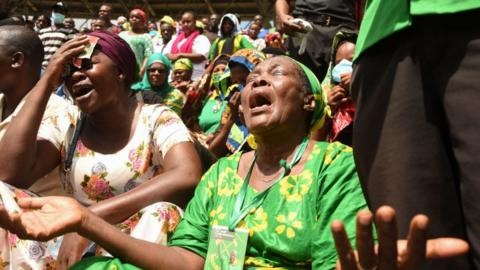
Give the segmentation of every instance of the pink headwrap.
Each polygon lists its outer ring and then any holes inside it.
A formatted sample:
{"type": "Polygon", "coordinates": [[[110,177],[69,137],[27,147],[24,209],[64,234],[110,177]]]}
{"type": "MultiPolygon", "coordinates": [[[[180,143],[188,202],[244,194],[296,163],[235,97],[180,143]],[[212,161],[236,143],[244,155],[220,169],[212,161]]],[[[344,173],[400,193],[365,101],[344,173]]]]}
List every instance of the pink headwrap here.
{"type": "Polygon", "coordinates": [[[125,76],[125,83],[129,86],[138,79],[137,65],[135,56],[128,43],[121,38],[117,35],[107,31],[95,31],[87,34],[88,35],[98,37],[99,39],[95,48],[97,49],[109,57],[116,65],[119,69],[125,76]]]}
{"type": "Polygon", "coordinates": [[[143,10],[136,8],[138,9],[134,9],[130,11],[130,13],[134,12],[134,11],[138,13],[139,13],[139,14],[142,18],[144,23],[148,22],[147,21],[147,17],[146,14],[143,10]]]}

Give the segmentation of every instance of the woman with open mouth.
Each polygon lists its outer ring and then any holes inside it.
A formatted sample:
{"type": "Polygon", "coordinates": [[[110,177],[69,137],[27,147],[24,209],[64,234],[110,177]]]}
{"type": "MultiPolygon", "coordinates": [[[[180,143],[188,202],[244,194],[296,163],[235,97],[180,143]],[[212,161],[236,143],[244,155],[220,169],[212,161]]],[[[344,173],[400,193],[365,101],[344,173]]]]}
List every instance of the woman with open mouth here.
{"type": "MultiPolygon", "coordinates": [[[[35,180],[59,165],[63,186],[69,194],[90,211],[110,224],[122,223],[120,227],[123,231],[130,232],[141,238],[159,243],[165,243],[183,212],[174,203],[184,207],[201,175],[201,165],[187,129],[177,114],[163,105],[146,105],[133,98],[130,86],[137,76],[135,55],[125,41],[119,37],[108,32],[93,32],[67,42],[53,57],[43,76],[31,92],[24,107],[15,118],[0,144],[1,154],[0,176],[3,181],[19,188],[28,188],[35,180]],[[62,81],[63,75],[68,89],[76,104],[69,109],[56,115],[41,123],[47,100],[51,93],[62,81]],[[95,38],[99,38],[90,58],[76,58],[95,38]],[[143,224],[142,230],[136,227],[136,223],[143,224]],[[145,224],[140,218],[149,219],[145,224]]],[[[57,266],[68,267],[80,259],[89,244],[88,240],[76,234],[69,234],[64,237],[57,266]]],[[[45,250],[35,257],[37,265],[48,264],[49,254],[45,250]]]]}
{"type": "MultiPolygon", "coordinates": [[[[112,259],[95,257],[80,262],[72,269],[80,269],[126,263],[145,269],[235,269],[263,267],[334,269],[337,258],[334,244],[329,225],[333,219],[342,220],[352,239],[356,213],[366,205],[359,183],[353,159],[351,148],[338,143],[315,142],[308,138],[312,129],[321,127],[325,115],[320,85],[311,70],[287,57],[275,57],[258,64],[248,77],[241,98],[240,110],[250,131],[255,137],[258,146],[256,150],[245,153],[239,152],[217,161],[203,177],[186,210],[185,217],[177,227],[168,247],[148,243],[120,233],[110,224],[84,208],[74,200],[65,198],[24,199],[19,201],[22,207],[37,209],[9,217],[15,225],[8,223],[2,225],[26,238],[46,239],[68,232],[75,231],[99,244],[119,259],[112,259]]],[[[80,44],[82,39],[69,44],[80,44]]]]}

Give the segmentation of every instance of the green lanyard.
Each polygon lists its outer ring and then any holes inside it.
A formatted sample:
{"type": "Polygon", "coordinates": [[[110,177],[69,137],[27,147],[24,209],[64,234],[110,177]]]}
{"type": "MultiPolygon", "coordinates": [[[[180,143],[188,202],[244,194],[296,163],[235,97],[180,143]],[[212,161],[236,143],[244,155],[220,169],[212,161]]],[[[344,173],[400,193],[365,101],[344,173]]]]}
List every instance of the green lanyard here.
{"type": "Polygon", "coordinates": [[[268,193],[271,188],[280,180],[286,175],[288,175],[293,166],[295,166],[300,160],[309,142],[308,138],[304,138],[301,144],[297,149],[291,162],[287,164],[286,160],[281,159],[280,164],[283,168],[282,174],[276,179],[272,185],[262,192],[253,198],[251,202],[247,206],[243,207],[249,183],[255,162],[256,162],[257,155],[255,153],[254,159],[251,165],[238,195],[236,201],[233,213],[230,220],[230,224],[228,228],[230,231],[234,231],[239,222],[249,213],[251,209],[257,207],[262,204],[268,193]]]}

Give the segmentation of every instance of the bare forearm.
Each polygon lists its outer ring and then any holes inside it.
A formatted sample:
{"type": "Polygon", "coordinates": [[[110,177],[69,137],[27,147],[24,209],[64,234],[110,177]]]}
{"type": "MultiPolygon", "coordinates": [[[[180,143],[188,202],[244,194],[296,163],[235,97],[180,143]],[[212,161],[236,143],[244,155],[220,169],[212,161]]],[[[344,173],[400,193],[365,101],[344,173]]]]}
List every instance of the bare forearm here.
{"type": "Polygon", "coordinates": [[[288,0],[276,0],[275,3],[275,8],[276,14],[277,16],[289,14],[289,4],[288,0]]]}
{"type": "Polygon", "coordinates": [[[92,240],[104,248],[113,255],[118,258],[123,262],[132,264],[143,269],[181,269],[194,270],[203,268],[203,258],[189,251],[175,247],[167,247],[133,238],[121,232],[111,225],[102,219],[92,214],[88,214],[88,216],[83,223],[79,232],[82,236],[92,240]]]}
{"type": "Polygon", "coordinates": [[[47,77],[42,77],[31,91],[23,107],[10,124],[9,128],[0,142],[0,151],[3,155],[0,155],[0,178],[16,186],[24,187],[30,185],[27,183],[19,183],[19,178],[27,182],[35,165],[37,154],[37,135],[39,127],[43,117],[44,112],[52,91],[53,86],[47,77]]]}
{"type": "Polygon", "coordinates": [[[151,204],[162,201],[166,201],[175,203],[182,207],[189,201],[198,182],[201,176],[201,170],[200,161],[192,144],[187,142],[179,144],[169,151],[174,151],[173,155],[180,155],[178,156],[169,156],[170,152],[167,154],[166,159],[171,158],[178,160],[178,165],[151,179],[131,190],[122,194],[101,202],[90,207],[91,211],[103,218],[110,223],[115,224],[126,219],[143,208],[151,204]]]}

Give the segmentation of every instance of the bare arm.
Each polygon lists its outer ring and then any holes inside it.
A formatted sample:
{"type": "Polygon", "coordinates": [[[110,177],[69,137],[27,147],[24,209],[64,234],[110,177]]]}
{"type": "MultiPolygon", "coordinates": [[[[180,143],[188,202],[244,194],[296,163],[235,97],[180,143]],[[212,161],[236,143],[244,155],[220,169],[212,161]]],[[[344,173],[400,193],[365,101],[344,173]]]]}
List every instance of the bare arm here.
{"type": "Polygon", "coordinates": [[[290,20],[294,18],[293,17],[289,15],[290,10],[289,9],[289,1],[287,0],[276,0],[275,2],[276,20],[276,26],[279,32],[286,33],[302,32],[304,30],[298,25],[290,22],[290,20]]]}
{"type": "Polygon", "coordinates": [[[65,65],[76,55],[83,51],[85,44],[89,41],[85,38],[76,38],[63,45],[51,59],[49,65],[44,74],[32,90],[24,105],[11,124],[0,143],[0,179],[18,187],[28,188],[37,179],[53,169],[60,161],[58,150],[50,143],[43,140],[37,141],[37,134],[41,122],[49,99],[52,92],[60,83],[63,70],[65,65]]]}
{"type": "Polygon", "coordinates": [[[169,53],[171,54],[167,54],[167,56],[172,62],[177,60],[181,58],[186,58],[190,59],[193,63],[200,63],[207,59],[204,55],[196,53],[183,53],[173,54],[169,53]]]}
{"type": "Polygon", "coordinates": [[[175,203],[181,206],[185,206],[193,194],[193,191],[201,176],[201,164],[197,153],[192,143],[188,142],[184,142],[176,145],[170,149],[165,157],[165,172],[129,191],[91,206],[90,210],[108,222],[114,224],[121,222],[148,205],[161,201],[167,201],[175,203]]]}
{"type": "Polygon", "coordinates": [[[20,214],[14,213],[9,215],[0,205],[0,226],[18,235],[23,239],[31,239],[43,241],[68,232],[76,231],[83,236],[95,241],[113,255],[119,258],[124,262],[130,263],[144,269],[179,269],[196,270],[203,269],[204,259],[195,253],[179,247],[166,247],[133,238],[121,232],[113,226],[83,207],[73,199],[64,197],[45,197],[37,198],[19,199],[19,206],[29,210],[20,214]]]}
{"type": "Polygon", "coordinates": [[[117,229],[100,218],[90,214],[88,221],[82,226],[81,235],[94,241],[104,248],[116,257],[120,258],[124,262],[128,262],[143,269],[175,269],[198,270],[203,269],[204,259],[195,253],[179,247],[168,247],[133,238],[121,232],[117,229]]]}

